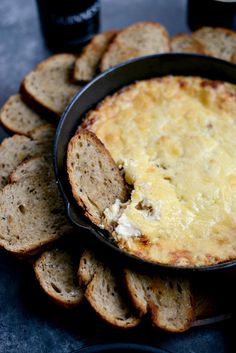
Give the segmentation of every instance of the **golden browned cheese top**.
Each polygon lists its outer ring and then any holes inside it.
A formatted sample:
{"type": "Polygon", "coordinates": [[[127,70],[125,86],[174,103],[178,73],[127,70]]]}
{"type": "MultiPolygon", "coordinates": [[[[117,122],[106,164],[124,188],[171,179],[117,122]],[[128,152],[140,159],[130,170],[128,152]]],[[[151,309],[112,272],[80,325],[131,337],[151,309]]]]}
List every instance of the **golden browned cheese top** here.
{"type": "Polygon", "coordinates": [[[214,264],[236,258],[236,85],[194,77],[181,77],[167,76],[162,78],[141,81],[131,85],[104,100],[97,108],[89,113],[84,123],[86,127],[95,132],[110,152],[116,163],[123,167],[126,181],[133,186],[130,202],[122,209],[118,200],[105,214],[108,220],[115,222],[116,226],[113,234],[119,246],[131,253],[148,260],[164,264],[184,266],[198,266],[214,264]]]}

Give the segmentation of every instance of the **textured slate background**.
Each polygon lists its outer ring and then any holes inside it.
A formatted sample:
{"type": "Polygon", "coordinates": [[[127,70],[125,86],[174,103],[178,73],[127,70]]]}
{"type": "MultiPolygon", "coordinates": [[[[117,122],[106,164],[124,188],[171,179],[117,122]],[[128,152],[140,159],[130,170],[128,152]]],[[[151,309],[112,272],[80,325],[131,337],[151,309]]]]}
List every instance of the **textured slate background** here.
{"type": "MultiPolygon", "coordinates": [[[[171,352],[182,353],[230,353],[236,352],[236,348],[233,329],[236,325],[232,320],[222,323],[200,328],[196,328],[179,335],[160,332],[143,327],[127,332],[119,331],[108,326],[95,316],[86,305],[73,313],[69,313],[53,305],[40,291],[36,282],[30,265],[14,258],[0,250],[0,353],[57,353],[55,352],[66,353],[84,346],[98,342],[128,341],[135,342],[140,342],[166,348],[171,352]]],[[[4,103],[8,96],[17,92],[20,82],[26,73],[50,53],[45,47],[40,32],[35,2],[31,0],[0,0],[0,106],[4,103]]],[[[136,21],[143,20],[157,20],[164,24],[171,34],[188,30],[185,18],[186,0],[102,0],[101,29],[120,28],[136,21]]],[[[0,135],[1,139],[8,134],[0,127],[0,135]]]]}

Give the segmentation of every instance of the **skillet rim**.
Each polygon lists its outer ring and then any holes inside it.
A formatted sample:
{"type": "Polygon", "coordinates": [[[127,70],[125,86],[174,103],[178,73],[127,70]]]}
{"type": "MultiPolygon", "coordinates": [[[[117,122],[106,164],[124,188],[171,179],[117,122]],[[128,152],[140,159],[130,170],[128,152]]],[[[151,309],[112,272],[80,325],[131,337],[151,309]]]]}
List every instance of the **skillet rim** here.
{"type": "MultiPolygon", "coordinates": [[[[198,76],[215,80],[221,80],[236,84],[236,65],[217,58],[196,54],[167,53],[165,54],[156,54],[133,59],[115,66],[100,74],[87,84],[74,96],[62,115],[57,128],[54,141],[53,155],[53,159],[56,181],[62,194],[66,208],[68,218],[78,230],[85,229],[91,233],[100,243],[110,249],[118,255],[142,266],[161,270],[176,271],[185,274],[226,270],[236,267],[236,258],[231,260],[210,265],[200,266],[176,266],[145,260],[123,250],[114,244],[114,242],[108,239],[107,232],[103,231],[82,215],[82,211],[75,202],[71,192],[68,179],[66,175],[65,159],[66,155],[65,151],[62,159],[61,156],[60,143],[63,139],[65,130],[69,128],[75,132],[75,127],[71,128],[68,122],[71,113],[73,115],[73,109],[88,91],[96,89],[96,85],[105,80],[111,80],[112,75],[122,74],[122,71],[132,70],[135,65],[145,66],[155,63],[166,65],[166,63],[173,65],[176,59],[179,66],[182,60],[193,66],[193,70],[191,70],[186,74],[179,73],[179,70],[184,72],[185,68],[176,66],[177,73],[170,72],[162,74],[161,73],[149,76],[143,78],[131,79],[129,83],[123,84],[119,81],[119,88],[112,88],[102,98],[98,99],[78,117],[76,127],[79,125],[81,120],[85,114],[107,96],[136,81],[153,77],[160,77],[168,75],[198,76]],[[207,76],[204,76],[194,73],[196,69],[205,72],[207,76]],[[209,75],[204,65],[207,64],[210,71],[209,75]],[[216,68],[220,68],[219,72],[214,71],[216,68]],[[227,79],[222,78],[226,75],[227,79]],[[214,79],[210,76],[216,76],[214,79]],[[224,68],[227,73],[224,72],[224,68]]],[[[117,77],[121,82],[124,77],[117,77]]],[[[68,145],[70,138],[68,138],[66,145],[68,145]]],[[[159,71],[164,70],[162,66],[159,71]]]]}

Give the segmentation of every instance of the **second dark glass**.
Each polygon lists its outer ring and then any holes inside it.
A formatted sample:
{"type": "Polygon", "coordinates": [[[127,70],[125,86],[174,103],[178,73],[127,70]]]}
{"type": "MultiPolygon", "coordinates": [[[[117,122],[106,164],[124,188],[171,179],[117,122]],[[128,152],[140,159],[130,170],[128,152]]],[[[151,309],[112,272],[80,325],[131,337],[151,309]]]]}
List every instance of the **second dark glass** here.
{"type": "Polygon", "coordinates": [[[187,19],[188,25],[191,30],[195,30],[203,26],[219,27],[223,27],[232,29],[236,29],[236,1],[214,0],[188,0],[187,15],[187,19]]]}

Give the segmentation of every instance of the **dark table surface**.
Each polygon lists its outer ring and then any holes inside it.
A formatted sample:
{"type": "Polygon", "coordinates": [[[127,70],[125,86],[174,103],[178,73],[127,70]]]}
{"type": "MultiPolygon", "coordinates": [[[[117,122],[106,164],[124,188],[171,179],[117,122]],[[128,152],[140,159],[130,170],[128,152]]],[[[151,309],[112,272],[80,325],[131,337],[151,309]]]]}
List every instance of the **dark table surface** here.
{"type": "MultiPolygon", "coordinates": [[[[66,312],[52,304],[39,289],[30,266],[24,262],[16,259],[3,251],[0,251],[0,353],[40,353],[67,353],[90,344],[119,341],[144,343],[167,349],[171,352],[182,353],[230,353],[236,352],[234,333],[235,322],[231,320],[212,325],[192,329],[182,334],[170,334],[152,329],[145,325],[137,329],[126,332],[111,328],[99,319],[86,305],[74,312],[66,312]]],[[[0,0],[0,106],[11,95],[18,91],[20,81],[36,64],[50,54],[46,48],[42,39],[34,0],[0,0]]],[[[171,34],[188,31],[186,23],[186,0],[102,0],[101,29],[121,28],[137,21],[148,20],[159,21],[166,26],[171,34]]],[[[6,132],[0,127],[0,138],[7,136],[6,132]]]]}

